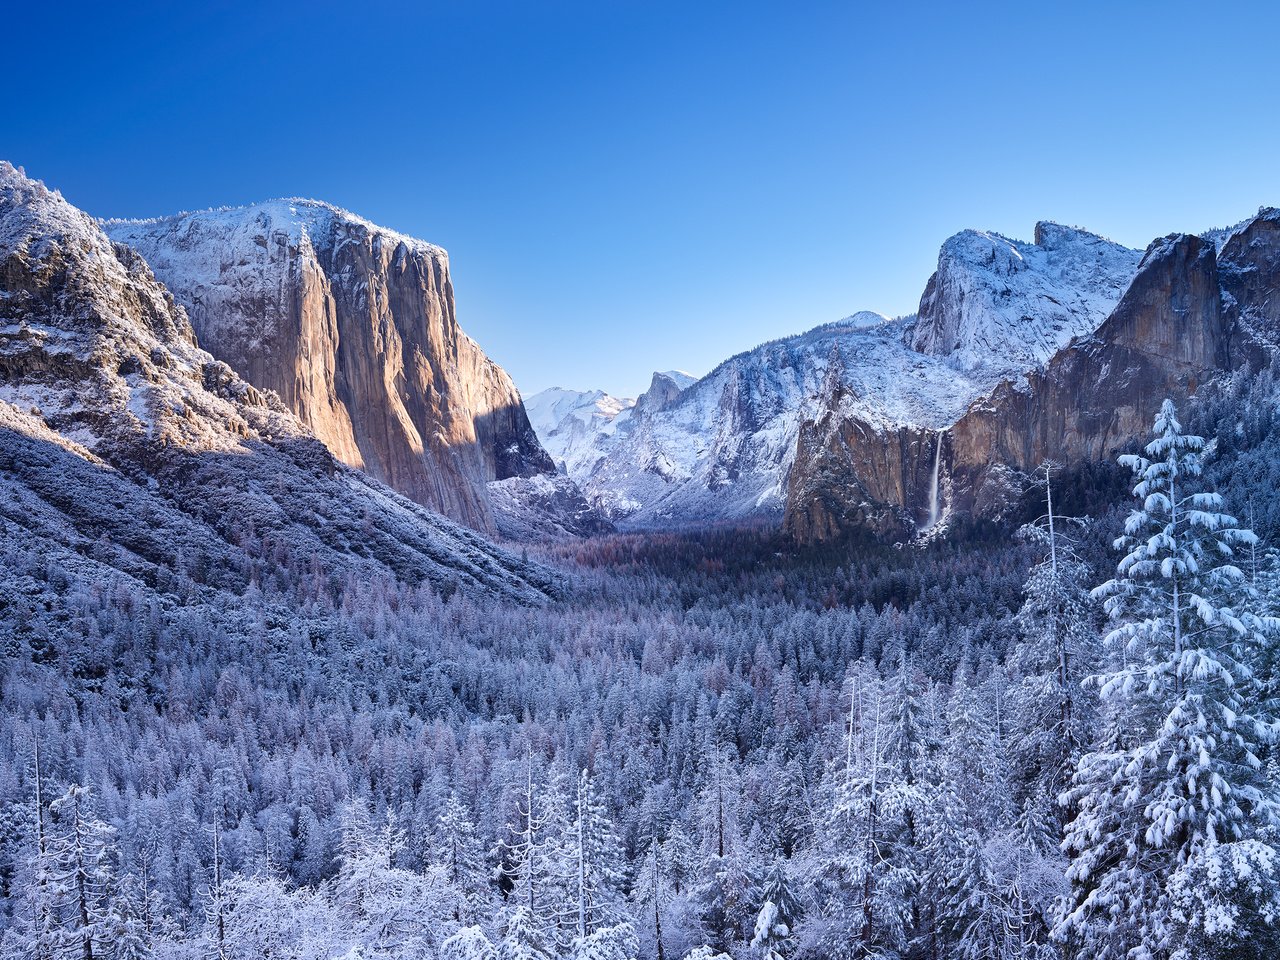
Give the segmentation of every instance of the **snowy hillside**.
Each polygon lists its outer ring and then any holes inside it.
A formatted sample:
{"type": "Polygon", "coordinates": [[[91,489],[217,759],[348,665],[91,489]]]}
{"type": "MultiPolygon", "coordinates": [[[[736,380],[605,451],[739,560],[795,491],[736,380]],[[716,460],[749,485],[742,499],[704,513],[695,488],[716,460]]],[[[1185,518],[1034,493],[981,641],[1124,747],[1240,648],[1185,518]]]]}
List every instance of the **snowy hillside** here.
{"type": "Polygon", "coordinates": [[[560,470],[572,476],[578,476],[590,468],[599,454],[596,446],[597,438],[611,433],[617,416],[635,405],[635,399],[613,397],[603,391],[578,391],[559,388],[549,388],[525,399],[525,409],[543,447],[551,456],[560,470]]]}

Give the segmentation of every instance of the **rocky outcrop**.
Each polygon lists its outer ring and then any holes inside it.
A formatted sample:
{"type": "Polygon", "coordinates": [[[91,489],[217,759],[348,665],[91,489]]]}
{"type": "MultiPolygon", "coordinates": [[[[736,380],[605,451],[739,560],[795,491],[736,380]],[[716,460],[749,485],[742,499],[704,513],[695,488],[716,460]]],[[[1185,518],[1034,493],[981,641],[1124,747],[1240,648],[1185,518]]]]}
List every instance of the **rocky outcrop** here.
{"type": "Polygon", "coordinates": [[[694,382],[695,378],[675,372],[654,372],[649,388],[635,401],[632,416],[643,416],[662,412],[675,404],[683,391],[694,382]]]}
{"type": "Polygon", "coordinates": [[[966,230],[946,240],[940,252],[936,271],[928,281],[907,341],[914,351],[947,358],[958,368],[969,370],[995,367],[1016,375],[1045,362],[1074,337],[1090,334],[1110,312],[1134,275],[1141,254],[1090,232],[1050,222],[1036,223],[1033,243],[1018,241],[990,232],[966,230]]]}
{"type": "Polygon", "coordinates": [[[1015,480],[1047,461],[1069,464],[1108,459],[1145,436],[1164,397],[1185,398],[1221,372],[1260,364],[1266,360],[1258,332],[1273,329],[1279,246],[1275,214],[1265,212],[1226,238],[1220,255],[1211,239],[1173,234],[1149,245],[1124,296],[1096,330],[1076,339],[1027,376],[1003,381],[942,430],[926,432],[911,424],[870,424],[846,413],[847,404],[837,395],[802,429],[788,492],[786,528],[802,542],[830,540],[864,527],[885,535],[910,535],[912,527],[924,528],[948,510],[992,515],[1006,505],[1015,480]]]}
{"type": "Polygon", "coordinates": [[[838,539],[854,530],[866,530],[888,539],[909,537],[914,529],[929,526],[936,505],[942,502],[941,456],[938,432],[912,426],[885,430],[854,416],[841,416],[838,403],[819,419],[801,425],[795,460],[789,477],[784,529],[799,542],[814,543],[838,539]]]}
{"type": "Polygon", "coordinates": [[[115,221],[105,225],[113,238],[138,250],[187,311],[201,345],[261,389],[274,391],[340,461],[363,470],[426,507],[483,531],[496,531],[487,483],[554,472],[554,465],[537,440],[512,380],[458,327],[447,253],[438,247],[380,228],[344,211],[314,201],[289,200],[147,221],[115,221]]]}
{"type": "Polygon", "coordinates": [[[1273,349],[1280,346],[1280,210],[1265,207],[1255,216],[1224,234],[1219,253],[1219,272],[1223,295],[1223,308],[1230,320],[1237,325],[1243,334],[1273,349]]]}
{"type": "Polygon", "coordinates": [[[529,603],[544,599],[555,582],[548,572],[497,548],[474,531],[457,526],[338,462],[273,393],[260,391],[196,345],[188,317],[133,250],[111,243],[96,221],[6,163],[0,162],[0,539],[24,552],[58,557],[54,564],[92,562],[161,589],[211,596],[218,590],[240,595],[273,571],[322,586],[327,576],[429,582],[444,591],[471,589],[529,603]]]}

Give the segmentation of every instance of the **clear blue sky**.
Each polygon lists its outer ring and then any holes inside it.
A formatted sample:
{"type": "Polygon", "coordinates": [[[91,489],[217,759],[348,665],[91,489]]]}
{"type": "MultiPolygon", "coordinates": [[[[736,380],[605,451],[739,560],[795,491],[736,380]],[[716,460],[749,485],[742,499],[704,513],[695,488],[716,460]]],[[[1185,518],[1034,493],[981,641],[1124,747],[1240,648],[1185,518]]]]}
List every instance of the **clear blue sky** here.
{"type": "Polygon", "coordinates": [[[913,311],[943,239],[966,225],[1029,238],[1037,218],[1074,222],[1138,247],[1161,233],[1223,225],[1280,200],[1280,75],[1272,51],[1280,26],[1274,4],[1151,3],[883,4],[796,2],[455,2],[450,3],[18,4],[5,13],[6,104],[0,124],[0,153],[98,216],[143,216],[292,194],[319,197],[450,249],[462,324],[528,393],[555,384],[635,394],[654,370],[679,367],[701,374],[735,351],[866,308],[894,314],[913,311]]]}

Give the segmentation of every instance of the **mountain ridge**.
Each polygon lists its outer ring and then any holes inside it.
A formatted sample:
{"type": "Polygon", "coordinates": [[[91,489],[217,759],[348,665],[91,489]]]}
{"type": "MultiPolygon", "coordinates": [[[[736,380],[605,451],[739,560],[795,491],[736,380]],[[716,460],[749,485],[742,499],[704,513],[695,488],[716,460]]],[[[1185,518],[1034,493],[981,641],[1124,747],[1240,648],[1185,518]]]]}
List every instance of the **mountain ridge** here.
{"type": "MultiPolygon", "coordinates": [[[[764,519],[782,523],[799,540],[830,539],[858,526],[906,539],[954,509],[998,510],[999,496],[953,485],[953,468],[976,484],[976,465],[983,456],[1004,457],[985,440],[965,453],[963,471],[945,434],[962,423],[976,423],[990,398],[1043,389],[1043,371],[1102,330],[1153,253],[1129,249],[1081,228],[1040,220],[1031,244],[986,231],[964,230],[944,242],[916,314],[892,320],[865,312],[733,355],[658,410],[646,411],[642,402],[590,442],[597,454],[570,471],[589,497],[624,528],[697,526],[709,522],[764,519]]],[[[1125,413],[1105,442],[1064,447],[1064,455],[1097,456],[1112,452],[1155,414],[1145,410],[1125,413]]],[[[1146,370],[1172,393],[1179,393],[1157,359],[1146,370]]],[[[1208,245],[1227,243],[1258,217],[1229,228],[1208,245]]],[[[1080,405],[1087,397],[1079,390],[1058,393],[1058,402],[1080,405]]],[[[1028,470],[1023,458],[1007,466],[1028,470]]],[[[1196,383],[1210,372],[1201,364],[1196,383]]],[[[1220,358],[1209,366],[1231,366],[1220,358]]]]}

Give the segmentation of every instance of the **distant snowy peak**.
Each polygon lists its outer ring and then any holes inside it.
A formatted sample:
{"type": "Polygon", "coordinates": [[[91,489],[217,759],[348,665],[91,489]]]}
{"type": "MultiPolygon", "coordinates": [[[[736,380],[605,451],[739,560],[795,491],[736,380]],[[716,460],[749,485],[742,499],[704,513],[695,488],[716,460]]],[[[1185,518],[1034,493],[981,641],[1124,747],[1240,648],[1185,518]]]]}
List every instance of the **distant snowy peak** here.
{"type": "Polygon", "coordinates": [[[860,311],[838,321],[836,325],[858,328],[868,328],[891,322],[889,318],[882,314],[872,311],[860,311]]]}
{"type": "Polygon", "coordinates": [[[587,425],[611,420],[624,410],[634,405],[635,399],[615,397],[601,390],[583,391],[554,387],[539,392],[525,399],[524,403],[531,422],[540,436],[551,432],[565,420],[571,418],[587,425]]]}
{"type": "Polygon", "coordinates": [[[937,270],[928,282],[907,342],[915,351],[947,359],[950,364],[962,370],[994,369],[1012,376],[1040,366],[1074,338],[1091,334],[1114,308],[1137,271],[1142,254],[1087,231],[1050,222],[1037,223],[1033,244],[992,233],[966,229],[947,240],[940,251],[937,270]]]}
{"type": "Polygon", "coordinates": [[[579,391],[555,387],[538,392],[524,401],[530,421],[542,445],[562,472],[575,476],[582,472],[583,465],[598,457],[597,447],[600,438],[611,434],[617,418],[631,410],[637,402],[633,399],[615,397],[601,390],[579,391]]]}
{"type": "Polygon", "coordinates": [[[653,374],[649,388],[638,398],[631,413],[632,417],[664,410],[673,405],[688,388],[698,382],[698,378],[679,370],[657,372],[653,374]]]}

